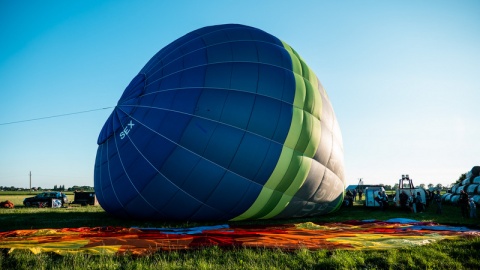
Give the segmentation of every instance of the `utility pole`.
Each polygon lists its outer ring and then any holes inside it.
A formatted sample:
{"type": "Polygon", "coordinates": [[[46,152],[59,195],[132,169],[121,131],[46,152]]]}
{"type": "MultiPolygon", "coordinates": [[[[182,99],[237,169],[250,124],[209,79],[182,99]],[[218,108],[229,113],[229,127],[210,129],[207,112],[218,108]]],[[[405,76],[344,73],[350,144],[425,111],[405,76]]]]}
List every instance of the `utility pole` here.
{"type": "Polygon", "coordinates": [[[31,172],[31,170],[29,174],[30,184],[30,192],[32,192],[31,181],[31,174],[32,176],[31,172]]]}

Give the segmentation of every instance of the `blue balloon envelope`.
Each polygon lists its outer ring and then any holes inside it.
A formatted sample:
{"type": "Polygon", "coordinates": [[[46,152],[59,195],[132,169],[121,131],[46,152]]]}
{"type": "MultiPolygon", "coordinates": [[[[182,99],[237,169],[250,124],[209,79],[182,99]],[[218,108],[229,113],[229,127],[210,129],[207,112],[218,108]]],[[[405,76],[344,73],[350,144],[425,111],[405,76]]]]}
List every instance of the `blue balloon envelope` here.
{"type": "Polygon", "coordinates": [[[327,94],[314,73],[291,47],[274,36],[256,28],[242,25],[228,24],[205,27],[186,34],[159,51],[129,84],[99,135],[94,177],[96,195],[101,206],[111,214],[128,218],[191,221],[216,221],[305,217],[330,213],[341,206],[345,183],[343,169],[343,148],[340,130],[327,94]]]}

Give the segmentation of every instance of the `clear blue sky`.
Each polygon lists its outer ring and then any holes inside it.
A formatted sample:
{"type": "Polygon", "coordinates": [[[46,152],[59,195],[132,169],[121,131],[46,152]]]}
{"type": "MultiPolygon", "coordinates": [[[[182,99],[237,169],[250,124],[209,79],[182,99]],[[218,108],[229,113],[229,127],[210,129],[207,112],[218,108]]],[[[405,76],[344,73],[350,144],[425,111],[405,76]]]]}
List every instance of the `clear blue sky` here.
{"type": "Polygon", "coordinates": [[[98,134],[112,109],[13,124],[4,123],[103,108],[114,106],[130,81],[156,52],[177,38],[195,29],[214,24],[237,23],[257,27],[278,37],[292,46],[313,69],[328,92],[342,130],[347,184],[356,184],[361,177],[367,183],[395,184],[402,174],[410,174],[416,184],[450,184],[480,161],[480,1],[280,1],[227,1],[121,1],[12,1],[0,0],[0,186],[29,187],[29,172],[32,171],[32,186],[47,188],[57,185],[92,185],[98,134]]]}

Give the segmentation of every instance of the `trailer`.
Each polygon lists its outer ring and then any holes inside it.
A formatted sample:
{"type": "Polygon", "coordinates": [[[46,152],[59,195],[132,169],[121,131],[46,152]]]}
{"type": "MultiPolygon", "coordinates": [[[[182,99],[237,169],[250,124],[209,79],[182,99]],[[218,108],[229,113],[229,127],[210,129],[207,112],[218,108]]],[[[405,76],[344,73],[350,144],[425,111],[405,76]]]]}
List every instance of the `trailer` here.
{"type": "Polygon", "coordinates": [[[70,203],[73,204],[79,204],[83,206],[90,205],[98,205],[98,202],[96,197],[95,192],[91,192],[75,191],[74,194],[74,201],[70,203]]]}

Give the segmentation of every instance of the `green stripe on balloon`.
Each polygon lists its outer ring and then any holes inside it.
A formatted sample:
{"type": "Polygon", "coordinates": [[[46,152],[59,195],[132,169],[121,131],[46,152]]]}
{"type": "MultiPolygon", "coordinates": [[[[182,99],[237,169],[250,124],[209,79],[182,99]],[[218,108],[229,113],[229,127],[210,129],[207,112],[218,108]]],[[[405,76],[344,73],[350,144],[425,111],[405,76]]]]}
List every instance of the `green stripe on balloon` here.
{"type": "Polygon", "coordinates": [[[319,83],[317,77],[299,55],[287,44],[282,42],[290,56],[292,61],[292,70],[294,74],[296,86],[292,119],[288,135],[276,166],[270,177],[262,189],[256,200],[249,209],[240,215],[232,219],[234,221],[248,219],[266,219],[274,217],[284,210],[305,181],[310,170],[312,159],[318,148],[321,136],[321,124],[322,100],[320,94],[319,83]]]}

